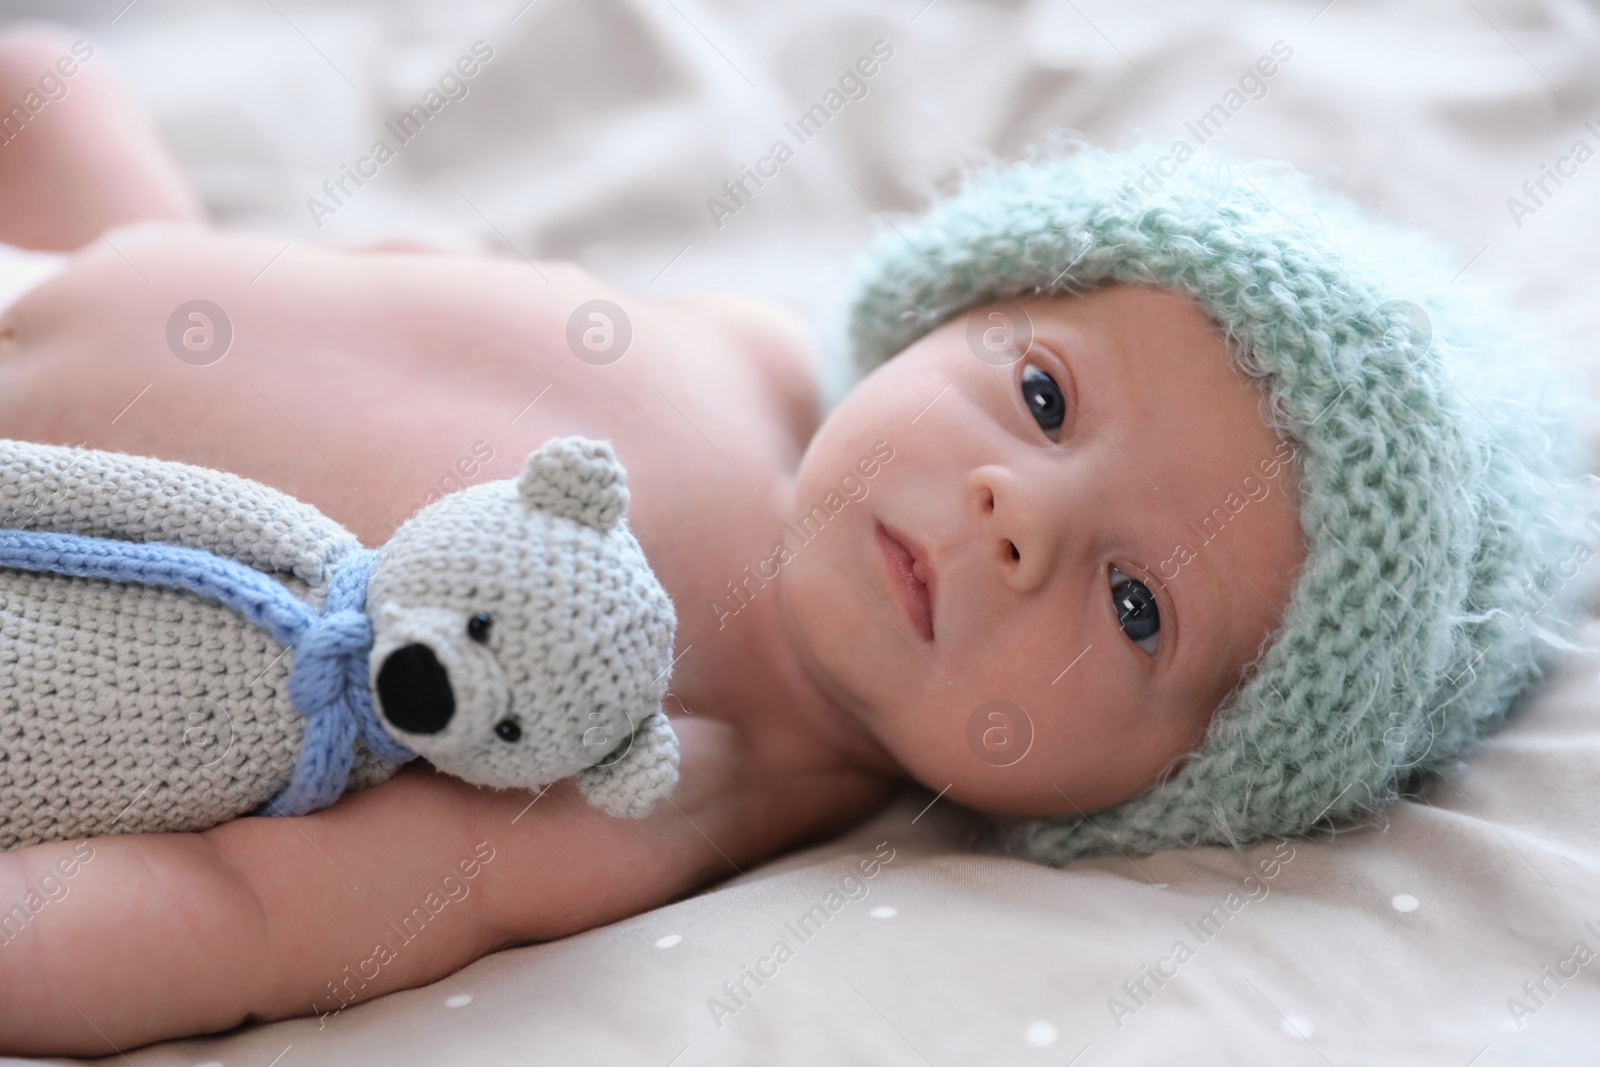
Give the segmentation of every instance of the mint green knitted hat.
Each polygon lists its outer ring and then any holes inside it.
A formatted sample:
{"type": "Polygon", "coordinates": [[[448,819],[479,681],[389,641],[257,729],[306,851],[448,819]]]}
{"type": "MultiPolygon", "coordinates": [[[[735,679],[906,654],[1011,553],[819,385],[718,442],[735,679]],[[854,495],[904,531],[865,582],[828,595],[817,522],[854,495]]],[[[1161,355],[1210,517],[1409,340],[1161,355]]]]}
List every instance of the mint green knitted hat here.
{"type": "Polygon", "coordinates": [[[1544,672],[1593,592],[1600,533],[1576,406],[1533,361],[1540,342],[1453,276],[1459,267],[1418,234],[1366,216],[1349,200],[1282,164],[1176,157],[1146,144],[1121,153],[1079,144],[1074,152],[968,173],[959,193],[920,218],[881,230],[859,260],[849,333],[858,366],[866,372],[948,319],[990,301],[1089,290],[1116,281],[1187,293],[1222,328],[1233,362],[1262,386],[1270,425],[1295,442],[1306,561],[1295,579],[1285,617],[1214,717],[1192,757],[1137,797],[1088,816],[992,820],[997,847],[1052,866],[1112,849],[1133,854],[1193,844],[1232,844],[1365,823],[1498,726],[1530,683],[1544,672]]]}

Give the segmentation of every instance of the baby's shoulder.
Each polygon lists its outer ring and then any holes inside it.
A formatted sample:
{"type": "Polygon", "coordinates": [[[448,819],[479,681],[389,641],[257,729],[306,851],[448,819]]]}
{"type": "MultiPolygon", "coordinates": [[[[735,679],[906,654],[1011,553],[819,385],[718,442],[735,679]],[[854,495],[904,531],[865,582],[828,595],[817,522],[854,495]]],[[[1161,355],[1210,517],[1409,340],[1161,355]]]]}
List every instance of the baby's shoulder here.
{"type": "Polygon", "coordinates": [[[768,300],[730,293],[712,292],[687,295],[674,298],[681,307],[703,307],[717,311],[721,320],[738,333],[742,352],[759,372],[769,398],[801,449],[821,423],[820,394],[817,374],[818,358],[815,342],[802,323],[785,308],[768,300]]]}

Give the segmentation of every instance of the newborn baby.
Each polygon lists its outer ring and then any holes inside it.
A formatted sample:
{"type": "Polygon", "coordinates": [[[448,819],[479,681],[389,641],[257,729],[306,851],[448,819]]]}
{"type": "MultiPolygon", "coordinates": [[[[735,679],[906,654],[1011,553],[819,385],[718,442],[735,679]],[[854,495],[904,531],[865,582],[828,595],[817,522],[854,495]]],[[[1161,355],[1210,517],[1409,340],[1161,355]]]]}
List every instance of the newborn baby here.
{"type": "MultiPolygon", "coordinates": [[[[69,95],[0,152],[0,241],[27,249],[73,251],[0,315],[0,436],[124,451],[235,471],[306,500],[374,546],[423,502],[464,482],[510,477],[529,450],[556,434],[609,438],[630,474],[630,524],[679,611],[670,711],[682,744],[681,785],[645,821],[597,815],[566,781],[537,794],[479,790],[418,765],[306,818],[244,818],[200,834],[113,837],[0,854],[0,903],[20,900],[59,864],[73,861],[72,894],[3,933],[4,1051],[97,1054],[161,1038],[322,1011],[436,979],[499,947],[567,935],[651,908],[865,819],[908,779],[998,820],[993,843],[1036,861],[1300,832],[1382,806],[1416,769],[1460,750],[1498,718],[1536,663],[1512,599],[1573,523],[1559,506],[1524,522],[1558,465],[1520,475],[1494,434],[1462,431],[1427,338],[1395,335],[1397,316],[1358,267],[1326,269],[1247,187],[1140,188],[1140,158],[1099,154],[989,177],[902,238],[887,233],[863,269],[852,334],[867,376],[822,419],[806,332],[777,309],[743,299],[703,296],[645,302],[565,263],[320,248],[215,232],[141,118],[99,71],[83,67],[69,95]],[[363,968],[386,924],[470,864],[470,889],[415,948],[363,968]],[[233,338],[221,359],[177,359],[166,332],[174,309],[201,298],[223,309],[233,338]],[[575,309],[599,299],[622,308],[632,332],[622,359],[580,359],[568,336],[575,309]],[[1238,257],[1223,263],[1197,241],[1216,226],[1238,257]],[[1300,301],[1344,316],[1293,318],[1300,301]],[[1355,353],[1390,360],[1366,379],[1355,353]]],[[[73,42],[36,30],[0,41],[0,100],[16,97],[73,42]]]]}

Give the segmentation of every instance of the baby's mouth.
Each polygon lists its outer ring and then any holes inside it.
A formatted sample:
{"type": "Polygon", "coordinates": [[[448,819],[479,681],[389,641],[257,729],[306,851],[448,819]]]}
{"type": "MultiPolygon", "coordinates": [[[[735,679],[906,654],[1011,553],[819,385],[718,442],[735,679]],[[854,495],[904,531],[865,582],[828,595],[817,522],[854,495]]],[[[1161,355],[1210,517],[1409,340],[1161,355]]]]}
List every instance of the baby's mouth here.
{"type": "Polygon", "coordinates": [[[933,597],[935,574],[925,551],[903,535],[878,522],[875,528],[876,538],[885,559],[889,578],[903,605],[910,620],[925,640],[933,641],[933,597]]]}

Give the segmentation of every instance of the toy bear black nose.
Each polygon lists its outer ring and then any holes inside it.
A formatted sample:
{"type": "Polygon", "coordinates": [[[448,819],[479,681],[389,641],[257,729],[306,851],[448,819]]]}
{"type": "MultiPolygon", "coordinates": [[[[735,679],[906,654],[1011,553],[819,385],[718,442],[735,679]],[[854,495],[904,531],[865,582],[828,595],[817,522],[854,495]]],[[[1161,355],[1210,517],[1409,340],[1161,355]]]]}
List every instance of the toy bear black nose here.
{"type": "Polygon", "coordinates": [[[428,646],[415,643],[400,647],[386,657],[377,676],[377,693],[384,717],[398,729],[417,734],[433,734],[444,730],[454,715],[455,703],[448,673],[428,646]]]}

